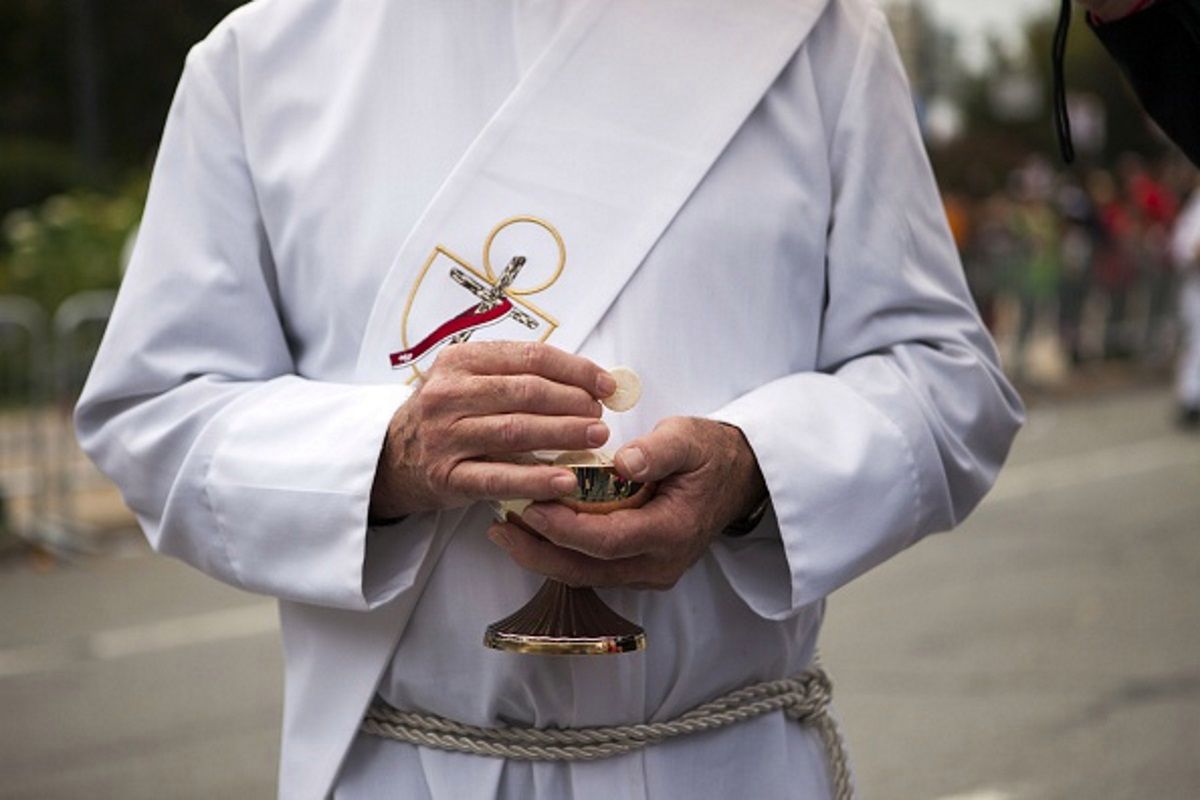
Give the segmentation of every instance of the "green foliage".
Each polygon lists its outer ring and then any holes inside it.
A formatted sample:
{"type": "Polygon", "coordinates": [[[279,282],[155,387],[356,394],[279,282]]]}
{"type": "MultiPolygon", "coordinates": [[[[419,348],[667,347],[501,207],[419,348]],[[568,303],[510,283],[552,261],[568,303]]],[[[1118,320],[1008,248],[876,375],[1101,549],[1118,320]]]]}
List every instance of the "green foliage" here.
{"type": "Polygon", "coordinates": [[[11,211],[4,217],[0,230],[4,244],[0,251],[0,294],[16,294],[34,299],[50,314],[61,301],[75,292],[93,289],[116,288],[120,279],[121,255],[130,234],[140,217],[148,183],[143,176],[126,183],[119,192],[109,194],[83,190],[52,196],[38,206],[11,211]]]}
{"type": "Polygon", "coordinates": [[[119,188],[119,178],[131,169],[145,169],[152,155],[189,48],[204,37],[216,23],[245,0],[54,0],[0,0],[0,217],[9,209],[29,205],[76,185],[112,191],[119,188]],[[90,86],[92,103],[85,102],[90,86]]]}

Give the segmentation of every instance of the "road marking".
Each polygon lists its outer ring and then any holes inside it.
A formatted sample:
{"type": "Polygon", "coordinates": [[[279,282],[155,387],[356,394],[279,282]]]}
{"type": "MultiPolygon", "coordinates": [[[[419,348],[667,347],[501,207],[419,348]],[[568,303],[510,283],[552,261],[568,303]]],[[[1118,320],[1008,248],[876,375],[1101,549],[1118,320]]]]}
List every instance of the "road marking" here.
{"type": "Polygon", "coordinates": [[[950,796],[939,798],[939,800],[1016,800],[1017,794],[1004,790],[993,788],[983,788],[950,796]]]}
{"type": "Polygon", "coordinates": [[[1183,436],[1170,436],[1012,466],[1002,470],[998,482],[988,498],[989,502],[1001,502],[1049,492],[1059,491],[1166,469],[1194,466],[1200,467],[1200,449],[1195,442],[1183,436]]]}
{"type": "Polygon", "coordinates": [[[96,661],[111,661],[138,655],[150,654],[189,646],[271,634],[278,630],[278,614],[274,603],[259,603],[251,605],[137,625],[98,631],[68,639],[27,645],[0,650],[0,679],[64,669],[77,664],[96,661]]]}

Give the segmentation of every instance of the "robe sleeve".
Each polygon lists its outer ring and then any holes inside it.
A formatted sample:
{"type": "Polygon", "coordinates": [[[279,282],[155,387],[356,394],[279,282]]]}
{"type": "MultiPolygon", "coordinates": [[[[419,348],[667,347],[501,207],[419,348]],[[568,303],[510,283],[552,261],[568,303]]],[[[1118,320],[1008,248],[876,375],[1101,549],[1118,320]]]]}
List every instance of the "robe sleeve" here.
{"type": "Polygon", "coordinates": [[[949,529],[961,522],[989,489],[1024,418],[1020,401],[1001,371],[993,345],[974,309],[919,133],[901,63],[881,13],[870,17],[830,138],[832,197],[826,261],[827,302],[822,320],[817,371],[787,375],[750,391],[711,416],[742,428],[757,457],[769,489],[773,513],[746,539],[725,539],[714,544],[714,554],[737,592],[761,615],[780,620],[813,603],[932,532],[949,529]]]}
{"type": "Polygon", "coordinates": [[[279,302],[274,266],[242,142],[236,95],[236,59],[214,45],[215,34],[191,52],[169,114],[138,239],[111,321],[76,411],[76,426],[83,449],[117,483],[154,549],[179,558],[234,586],[295,601],[366,611],[395,597],[415,571],[404,559],[419,559],[428,537],[411,534],[422,518],[369,533],[367,515],[375,469],[389,420],[410,393],[407,387],[324,382],[297,374],[279,302]],[[364,570],[368,547],[385,550],[395,568],[386,574],[364,570]]]}

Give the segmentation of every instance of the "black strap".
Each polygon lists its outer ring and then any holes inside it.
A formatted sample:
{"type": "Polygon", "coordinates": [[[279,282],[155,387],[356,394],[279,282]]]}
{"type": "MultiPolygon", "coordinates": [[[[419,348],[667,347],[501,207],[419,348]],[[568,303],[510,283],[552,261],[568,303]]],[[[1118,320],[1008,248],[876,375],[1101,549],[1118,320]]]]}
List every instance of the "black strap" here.
{"type": "Polygon", "coordinates": [[[368,527],[386,527],[396,525],[406,520],[408,515],[404,515],[395,517],[377,517],[369,515],[367,521],[368,527]]]}
{"type": "Polygon", "coordinates": [[[1067,164],[1073,163],[1075,154],[1066,99],[1065,72],[1064,63],[1072,12],[1072,0],[1061,0],[1060,13],[1053,41],[1052,65],[1054,88],[1054,112],[1056,131],[1062,157],[1067,164]]]}

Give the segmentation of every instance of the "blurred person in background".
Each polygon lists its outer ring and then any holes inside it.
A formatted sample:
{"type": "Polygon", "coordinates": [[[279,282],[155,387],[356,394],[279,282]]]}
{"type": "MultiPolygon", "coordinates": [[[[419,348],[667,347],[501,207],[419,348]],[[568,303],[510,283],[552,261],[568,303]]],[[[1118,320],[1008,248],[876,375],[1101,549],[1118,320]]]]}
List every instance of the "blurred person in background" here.
{"type": "Polygon", "coordinates": [[[1094,285],[1106,301],[1102,353],[1105,358],[1126,358],[1133,354],[1127,323],[1127,300],[1136,281],[1135,252],[1137,245],[1136,220],[1117,190],[1116,181],[1106,172],[1097,170],[1090,173],[1088,180],[1088,189],[1096,209],[1102,234],[1093,263],[1094,285]]]}
{"type": "Polygon", "coordinates": [[[1179,302],[1183,328],[1183,343],[1177,369],[1176,394],[1179,405],[1179,423],[1189,430],[1200,430],[1200,180],[1197,180],[1187,204],[1177,220],[1171,239],[1171,252],[1181,279],[1179,302]]]}
{"type": "Polygon", "coordinates": [[[1195,163],[1200,165],[1200,0],[1076,0],[1088,13],[1089,24],[1108,50],[1122,67],[1149,114],[1195,163]]]}
{"type": "Polygon", "coordinates": [[[977,251],[975,244],[980,237],[978,227],[982,222],[982,204],[974,202],[970,197],[954,192],[944,192],[943,203],[951,233],[963,261],[964,271],[972,298],[985,326],[992,331],[994,319],[994,289],[991,285],[988,266],[977,251]]]}
{"type": "Polygon", "coordinates": [[[1008,286],[1021,258],[1021,245],[1013,229],[1011,205],[1004,193],[996,193],[976,203],[976,219],[970,230],[970,236],[963,249],[964,266],[972,296],[987,328],[994,332],[997,324],[997,303],[1002,290],[1008,286]]]}
{"type": "Polygon", "coordinates": [[[1090,197],[1074,175],[1067,175],[1058,189],[1056,203],[1061,222],[1060,261],[1061,268],[1058,290],[1059,331],[1062,344],[1072,365],[1078,365],[1084,361],[1083,330],[1083,315],[1093,278],[1092,267],[1101,233],[1099,220],[1090,197]]]}
{"type": "Polygon", "coordinates": [[[1168,243],[1170,229],[1178,212],[1178,200],[1166,183],[1138,155],[1128,154],[1122,157],[1118,169],[1137,233],[1131,252],[1139,296],[1140,324],[1130,329],[1130,342],[1141,359],[1150,362],[1164,359],[1169,344],[1163,341],[1162,332],[1168,328],[1166,323],[1172,315],[1171,302],[1173,278],[1168,243]]]}
{"type": "Polygon", "coordinates": [[[1017,283],[1020,311],[1013,367],[1015,376],[1022,379],[1028,371],[1034,333],[1051,331],[1056,314],[1060,277],[1060,235],[1058,218],[1051,203],[1052,177],[1041,164],[1032,164],[1017,175],[1019,201],[1013,213],[1013,222],[1016,234],[1024,244],[1024,257],[1017,283]]]}

